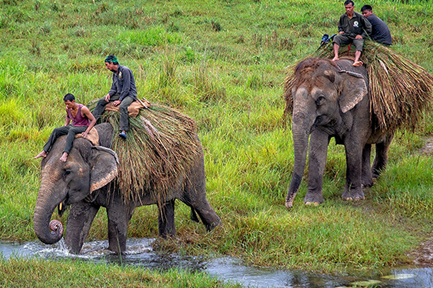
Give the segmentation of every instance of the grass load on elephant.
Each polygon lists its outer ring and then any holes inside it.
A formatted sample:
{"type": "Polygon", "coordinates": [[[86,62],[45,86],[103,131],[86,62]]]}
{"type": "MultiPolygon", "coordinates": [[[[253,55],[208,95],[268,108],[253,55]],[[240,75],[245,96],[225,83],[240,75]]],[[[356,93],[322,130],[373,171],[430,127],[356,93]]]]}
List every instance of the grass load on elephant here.
{"type": "MultiPolygon", "coordinates": [[[[433,87],[433,76],[422,67],[405,58],[389,48],[372,41],[366,41],[364,45],[364,49],[360,59],[366,67],[368,73],[370,106],[371,114],[381,130],[394,130],[398,128],[407,128],[414,129],[416,124],[422,116],[424,110],[429,108],[433,97],[432,91],[433,87]]],[[[293,106],[292,89],[295,80],[295,75],[294,70],[296,66],[289,67],[289,73],[285,80],[285,98],[286,102],[285,115],[291,115],[293,106]]],[[[332,43],[328,43],[321,47],[314,53],[305,58],[316,57],[331,59],[334,57],[332,43]]],[[[353,46],[340,47],[339,57],[353,59],[355,50],[353,46]]]]}
{"type": "MultiPolygon", "coordinates": [[[[129,118],[130,130],[127,140],[117,137],[117,133],[113,138],[112,148],[118,155],[120,166],[117,183],[123,192],[122,196],[125,202],[132,201],[140,201],[140,191],[147,190],[152,192],[154,198],[159,200],[163,199],[170,187],[174,186],[179,176],[185,176],[189,167],[200,152],[201,147],[196,135],[196,125],[194,120],[171,108],[153,103],[149,108],[139,110],[138,115],[129,118]]],[[[116,132],[119,127],[120,114],[116,111],[106,111],[101,120],[110,123],[116,132]]]]}

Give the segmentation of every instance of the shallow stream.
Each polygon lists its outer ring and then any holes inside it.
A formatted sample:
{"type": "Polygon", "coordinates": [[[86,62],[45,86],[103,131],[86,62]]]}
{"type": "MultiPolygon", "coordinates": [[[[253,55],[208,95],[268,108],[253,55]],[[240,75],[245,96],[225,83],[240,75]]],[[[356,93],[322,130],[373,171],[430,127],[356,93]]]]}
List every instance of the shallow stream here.
{"type": "Polygon", "coordinates": [[[31,242],[20,244],[0,241],[0,254],[7,259],[11,257],[32,257],[36,256],[44,259],[77,258],[97,263],[108,263],[127,264],[142,267],[146,269],[154,269],[163,270],[172,268],[185,269],[192,271],[204,272],[221,280],[239,283],[246,287],[381,287],[433,287],[433,268],[409,268],[393,269],[385,271],[379,271],[370,277],[351,275],[330,275],[304,272],[300,271],[280,270],[251,267],[244,266],[239,259],[229,257],[213,259],[208,259],[203,257],[183,256],[175,254],[169,254],[153,251],[152,246],[153,239],[127,239],[127,252],[122,257],[107,250],[108,241],[97,241],[85,243],[81,255],[70,254],[62,241],[54,245],[45,245],[40,242],[31,242]]]}

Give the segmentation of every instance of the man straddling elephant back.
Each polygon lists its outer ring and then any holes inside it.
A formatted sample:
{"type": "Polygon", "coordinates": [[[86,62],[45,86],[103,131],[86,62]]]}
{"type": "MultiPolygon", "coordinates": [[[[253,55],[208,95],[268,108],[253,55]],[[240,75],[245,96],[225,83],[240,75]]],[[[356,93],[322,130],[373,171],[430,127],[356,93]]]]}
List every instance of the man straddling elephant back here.
{"type": "Polygon", "coordinates": [[[66,106],[66,111],[65,126],[61,127],[55,128],[51,134],[48,141],[44,146],[42,151],[38,155],[34,157],[35,159],[47,156],[57,138],[63,135],[68,135],[63,153],[60,159],[62,162],[66,162],[68,156],[71,150],[76,134],[82,133],[82,137],[86,138],[88,133],[96,123],[96,119],[85,105],[79,104],[75,102],[75,95],[69,93],[64,96],[63,100],[66,106]],[[69,124],[72,119],[72,125],[69,124]]]}
{"type": "Polygon", "coordinates": [[[349,44],[353,43],[356,48],[355,54],[355,58],[353,66],[362,66],[363,64],[359,59],[363,50],[364,40],[372,31],[372,26],[370,22],[362,15],[354,11],[355,4],[352,0],[348,0],[344,2],[346,13],[341,16],[339,22],[338,26],[339,34],[333,38],[334,44],[334,56],[333,61],[338,61],[339,59],[338,54],[340,46],[349,44]]]}
{"type": "Polygon", "coordinates": [[[119,130],[120,130],[119,136],[125,139],[127,138],[126,132],[128,131],[129,125],[128,107],[132,104],[131,103],[137,100],[137,90],[135,84],[135,80],[132,72],[128,67],[120,65],[115,55],[108,55],[105,60],[105,64],[107,69],[113,72],[113,82],[110,90],[106,96],[99,100],[93,112],[94,116],[98,120],[104,112],[106,105],[112,101],[114,106],[119,106],[120,114],[119,130]]]}

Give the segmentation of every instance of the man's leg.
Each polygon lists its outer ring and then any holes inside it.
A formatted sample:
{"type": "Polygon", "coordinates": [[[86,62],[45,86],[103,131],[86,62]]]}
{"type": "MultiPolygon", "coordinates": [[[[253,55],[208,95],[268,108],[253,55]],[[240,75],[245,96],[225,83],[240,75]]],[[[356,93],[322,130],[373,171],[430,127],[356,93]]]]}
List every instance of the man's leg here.
{"type": "Polygon", "coordinates": [[[81,127],[73,126],[71,125],[69,129],[64,151],[61,158],[59,159],[63,162],[66,162],[68,156],[72,148],[73,143],[75,139],[75,135],[84,132],[89,127],[85,126],[79,126],[81,127]]]}
{"type": "Polygon", "coordinates": [[[353,42],[356,48],[355,55],[355,59],[353,65],[354,66],[358,67],[363,65],[363,62],[361,61],[359,61],[363,48],[364,43],[364,39],[354,39],[353,42]]]}
{"type": "Polygon", "coordinates": [[[122,101],[119,106],[120,116],[119,130],[124,133],[129,130],[129,117],[128,108],[131,104],[131,103],[135,101],[132,97],[128,96],[122,100],[122,101]]]}
{"type": "Polygon", "coordinates": [[[120,98],[120,94],[116,94],[112,96],[111,96],[109,102],[107,102],[104,97],[99,100],[98,101],[97,105],[93,111],[92,113],[96,120],[98,120],[103,114],[105,110],[106,105],[109,103],[119,99],[120,98]]]}
{"type": "Polygon", "coordinates": [[[69,126],[63,126],[54,129],[45,145],[44,144],[43,151],[41,152],[36,156],[33,158],[36,159],[42,157],[46,157],[48,153],[58,137],[68,134],[69,128],[69,126]]]}
{"type": "Polygon", "coordinates": [[[334,59],[333,57],[332,61],[338,61],[339,59],[338,55],[340,46],[338,44],[334,43],[334,59]]]}

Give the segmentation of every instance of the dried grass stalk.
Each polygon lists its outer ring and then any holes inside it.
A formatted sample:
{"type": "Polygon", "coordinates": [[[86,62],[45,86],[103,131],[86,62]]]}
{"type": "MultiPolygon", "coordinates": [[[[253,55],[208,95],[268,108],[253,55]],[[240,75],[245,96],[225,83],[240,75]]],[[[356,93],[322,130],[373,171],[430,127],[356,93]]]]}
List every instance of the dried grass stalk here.
{"type": "MultiPolygon", "coordinates": [[[[398,128],[407,128],[414,129],[417,122],[422,118],[424,110],[431,108],[433,83],[433,76],[420,66],[405,58],[389,48],[372,41],[365,41],[364,50],[360,59],[366,65],[369,77],[369,85],[370,109],[372,112],[372,120],[375,121],[381,130],[394,130],[398,128]]],[[[285,90],[284,95],[286,103],[286,107],[284,112],[286,116],[291,114],[293,106],[293,102],[291,91],[295,79],[294,72],[295,65],[288,68],[288,75],[285,79],[285,90]]],[[[305,58],[314,57],[319,57],[332,59],[333,55],[332,44],[327,44],[311,55],[305,58]]],[[[353,46],[349,51],[347,47],[341,47],[339,53],[340,57],[346,56],[353,57],[355,52],[353,46]]]]}
{"type": "MultiPolygon", "coordinates": [[[[144,190],[150,191],[153,200],[161,204],[171,187],[178,185],[177,181],[181,176],[185,176],[200,150],[200,144],[196,135],[196,126],[195,121],[175,110],[161,105],[153,104],[150,108],[141,110],[137,117],[130,117],[130,131],[126,140],[122,139],[115,132],[111,148],[118,154],[120,165],[120,171],[117,180],[117,184],[123,193],[123,202],[134,201],[140,201],[140,192],[144,190]]],[[[113,126],[114,131],[118,131],[120,117],[120,113],[112,111],[106,111],[103,116],[103,121],[108,122],[113,126]]]]}

